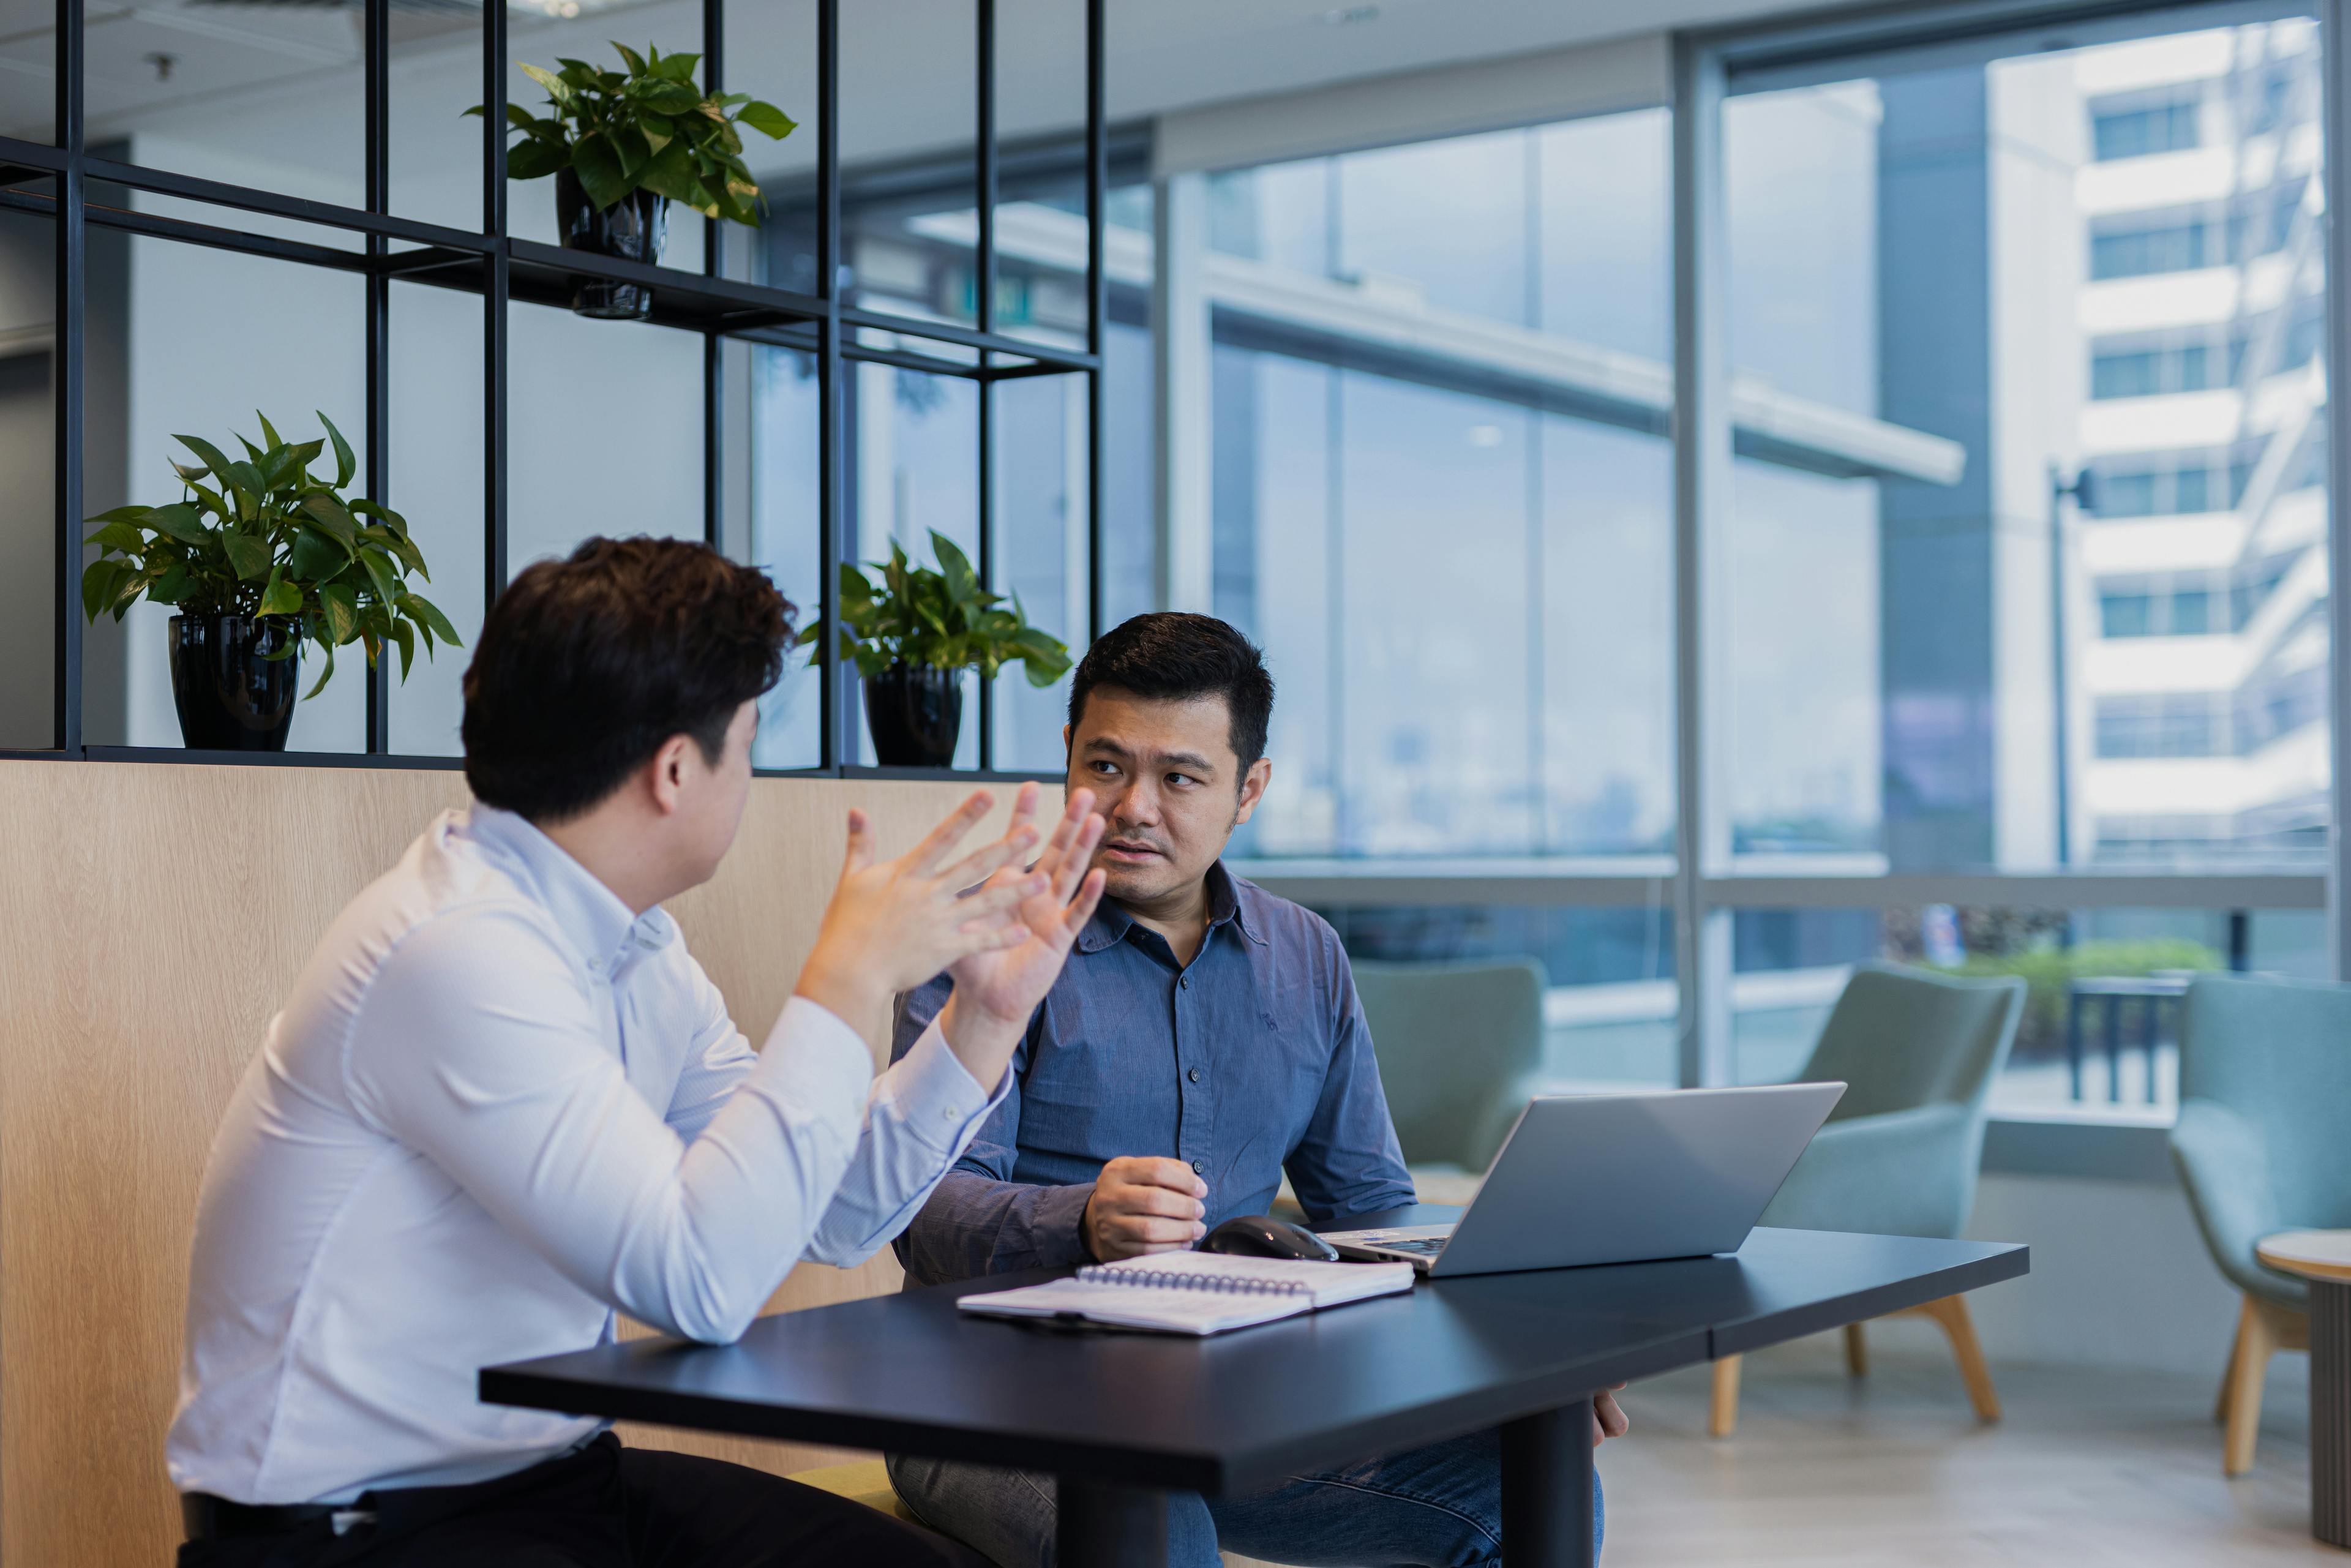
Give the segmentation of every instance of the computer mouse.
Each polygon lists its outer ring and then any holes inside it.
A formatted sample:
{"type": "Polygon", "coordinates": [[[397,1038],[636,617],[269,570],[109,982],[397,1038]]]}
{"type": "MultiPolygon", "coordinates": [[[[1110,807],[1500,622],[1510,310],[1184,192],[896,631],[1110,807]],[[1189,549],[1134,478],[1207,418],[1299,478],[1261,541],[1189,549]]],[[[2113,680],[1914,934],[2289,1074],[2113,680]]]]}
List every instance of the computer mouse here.
{"type": "Polygon", "coordinates": [[[1334,1248],[1310,1230],[1268,1216],[1258,1215],[1232,1218],[1215,1228],[1198,1245],[1201,1251],[1231,1255],[1334,1261],[1340,1257],[1334,1248]]]}

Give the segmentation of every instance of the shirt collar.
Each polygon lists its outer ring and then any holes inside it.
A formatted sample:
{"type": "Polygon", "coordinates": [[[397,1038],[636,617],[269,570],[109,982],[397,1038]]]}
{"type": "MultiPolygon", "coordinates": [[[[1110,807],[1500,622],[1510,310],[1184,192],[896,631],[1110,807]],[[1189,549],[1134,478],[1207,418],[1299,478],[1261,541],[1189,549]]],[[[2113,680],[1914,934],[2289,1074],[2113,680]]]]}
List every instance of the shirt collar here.
{"type": "Polygon", "coordinates": [[[635,916],[612,891],[540,830],[517,814],[475,801],[468,814],[465,827],[472,837],[506,852],[519,865],[519,879],[592,967],[609,972],[620,970],[640,953],[660,949],[675,937],[674,921],[658,906],[635,916]]]}
{"type": "MultiPolygon", "coordinates": [[[[1234,878],[1219,861],[1211,866],[1204,881],[1210,902],[1209,931],[1230,921],[1246,939],[1263,946],[1268,944],[1248,911],[1248,902],[1244,895],[1256,890],[1234,878]]],[[[1104,898],[1074,945],[1081,954],[1095,954],[1123,940],[1137,922],[1112,899],[1104,898]]]]}

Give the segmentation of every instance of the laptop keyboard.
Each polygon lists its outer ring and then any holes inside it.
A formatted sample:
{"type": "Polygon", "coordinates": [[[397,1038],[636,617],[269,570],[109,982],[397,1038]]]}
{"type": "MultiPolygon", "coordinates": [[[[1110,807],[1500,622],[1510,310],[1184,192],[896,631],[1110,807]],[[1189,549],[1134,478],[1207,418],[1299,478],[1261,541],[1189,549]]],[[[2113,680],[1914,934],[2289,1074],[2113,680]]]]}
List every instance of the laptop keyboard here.
{"type": "Polygon", "coordinates": [[[1417,1238],[1383,1241],[1376,1244],[1381,1249],[1432,1257],[1442,1251],[1449,1238],[1417,1238]]]}

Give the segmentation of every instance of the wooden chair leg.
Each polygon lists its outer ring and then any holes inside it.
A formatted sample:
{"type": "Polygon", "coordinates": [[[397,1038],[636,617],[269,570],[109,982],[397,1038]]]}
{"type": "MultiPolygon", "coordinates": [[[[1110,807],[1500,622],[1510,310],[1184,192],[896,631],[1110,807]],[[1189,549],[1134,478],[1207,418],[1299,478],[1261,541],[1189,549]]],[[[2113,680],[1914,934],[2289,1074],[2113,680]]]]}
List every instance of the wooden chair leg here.
{"type": "Polygon", "coordinates": [[[1845,1354],[1850,1375],[1858,1378],[1867,1376],[1869,1368],[1867,1345],[1863,1323],[1857,1322],[1845,1325],[1844,1332],[1845,1354]]]}
{"type": "Polygon", "coordinates": [[[2245,1332],[2242,1310],[2224,1367],[2214,1411],[2213,1418],[2216,1424],[2223,1424],[2227,1421],[2235,1386],[2237,1362],[2245,1332]]]}
{"type": "Polygon", "coordinates": [[[2227,1397],[2223,1459],[2224,1476],[2235,1477],[2250,1471],[2254,1457],[2267,1364],[2277,1347],[2274,1323],[2262,1302],[2249,1293],[2243,1298],[2236,1339],[2226,1380],[2227,1397]]]}
{"type": "Polygon", "coordinates": [[[1708,1428],[1710,1436],[1717,1438],[1729,1437],[1735,1430],[1738,1418],[1742,1362],[1739,1354],[1716,1359],[1712,1370],[1712,1396],[1708,1428]]]}
{"type": "Polygon", "coordinates": [[[2001,1418],[2001,1409],[1962,1295],[1955,1295],[1927,1303],[1916,1311],[1934,1320],[1947,1334],[1976,1414],[1982,1422],[1994,1423],[2001,1418]]]}

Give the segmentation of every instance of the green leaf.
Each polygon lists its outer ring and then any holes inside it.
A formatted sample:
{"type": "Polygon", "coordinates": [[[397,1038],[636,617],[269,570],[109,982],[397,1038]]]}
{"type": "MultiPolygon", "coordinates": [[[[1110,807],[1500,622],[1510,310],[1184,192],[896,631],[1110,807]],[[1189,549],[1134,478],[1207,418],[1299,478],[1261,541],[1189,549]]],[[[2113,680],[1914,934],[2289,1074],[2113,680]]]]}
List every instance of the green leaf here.
{"type": "Polygon", "coordinates": [[[136,524],[143,523],[152,508],[134,505],[116,507],[103,513],[86,518],[85,522],[109,524],[120,522],[136,524]]]}
{"type": "Polygon", "coordinates": [[[535,65],[524,62],[519,68],[525,75],[546,90],[552,100],[568,108],[574,102],[572,87],[560,77],[535,65]]]}
{"type": "Polygon", "coordinates": [[[681,140],[672,140],[653,155],[639,177],[643,187],[665,197],[699,208],[697,199],[702,193],[695,174],[693,158],[686,143],[681,140]]]}
{"type": "Polygon", "coordinates": [[[613,40],[611,46],[628,64],[632,73],[639,76],[644,76],[649,69],[645,58],[627,46],[613,40]]]}
{"type": "Polygon", "coordinates": [[[265,414],[256,409],[256,417],[265,441],[269,448],[275,449],[285,444],[265,414]]]}
{"type": "Polygon", "coordinates": [[[692,114],[703,106],[705,100],[695,88],[683,81],[667,81],[655,84],[643,92],[641,100],[647,109],[668,115],[692,114]]]}
{"type": "Polygon", "coordinates": [[[415,646],[415,633],[409,622],[403,620],[395,620],[392,624],[392,637],[401,653],[401,677],[403,684],[410,674],[415,646]]]}
{"type": "Polygon", "coordinates": [[[358,527],[350,514],[336,497],[324,489],[309,491],[301,499],[298,509],[348,551],[355,548],[358,527]]]}
{"type": "Polygon", "coordinates": [[[601,133],[585,136],[572,150],[571,165],[591,204],[599,210],[608,209],[631,193],[636,183],[627,176],[610,141],[601,133]]]}
{"type": "Polygon", "coordinates": [[[332,442],[337,459],[337,478],[334,486],[339,490],[350,485],[356,471],[356,459],[351,448],[330,420],[319,411],[316,414],[332,442]]]}
{"type": "Polygon", "coordinates": [[[155,602],[176,606],[185,598],[193,579],[185,561],[172,560],[147,588],[147,597],[155,602]]]}
{"type": "Polygon", "coordinates": [[[140,528],[128,522],[117,521],[109,523],[97,531],[86,537],[84,543],[100,544],[105,549],[134,554],[144,552],[148,545],[148,535],[140,528]]]}
{"type": "Polygon", "coordinates": [[[265,538],[252,534],[231,531],[221,535],[221,542],[231,566],[240,580],[249,581],[263,578],[269,572],[274,553],[270,542],[265,538]]]}
{"type": "Polygon", "coordinates": [[[541,178],[559,172],[572,162],[571,150],[567,144],[533,140],[509,149],[507,162],[507,176],[512,180],[529,180],[541,178]]]}
{"type": "Polygon", "coordinates": [[[357,559],[378,599],[381,603],[390,604],[398,592],[401,575],[391,557],[380,549],[363,549],[357,552],[357,559]]]}
{"type": "Polygon", "coordinates": [[[151,509],[144,526],[154,531],[184,543],[199,545],[208,542],[214,537],[213,531],[204,526],[196,508],[184,502],[151,509]]]}
{"type": "Polygon", "coordinates": [[[421,596],[402,591],[395,601],[399,609],[454,648],[465,646],[454,628],[440,610],[421,596]]]}
{"type": "Polygon", "coordinates": [[[304,526],[298,533],[287,559],[287,569],[298,581],[326,582],[350,563],[350,552],[332,538],[312,527],[304,526]]]}
{"type": "Polygon", "coordinates": [[[221,482],[225,489],[233,488],[236,483],[230,463],[217,448],[201,438],[176,434],[173,438],[198,455],[204,462],[207,467],[221,482]]]}
{"type": "Polygon", "coordinates": [[[666,80],[677,82],[693,82],[701,57],[698,53],[681,53],[662,57],[653,69],[653,74],[666,80]]]}
{"type": "MultiPolygon", "coordinates": [[[[539,119],[525,107],[509,101],[505,107],[506,117],[509,127],[528,130],[540,123],[539,119]]],[[[477,117],[482,111],[481,106],[477,105],[465,112],[477,117]]]]}
{"type": "Polygon", "coordinates": [[[376,517],[404,540],[410,537],[409,526],[402,515],[374,501],[362,498],[347,502],[349,511],[355,515],[376,517]]]}
{"type": "Polygon", "coordinates": [[[241,515],[250,517],[257,508],[259,500],[266,494],[268,487],[253,464],[238,459],[229,465],[231,484],[236,488],[240,501],[246,504],[240,507],[241,515]]]}
{"type": "Polygon", "coordinates": [[[756,99],[742,105],[737,117],[739,122],[777,140],[787,138],[797,127],[797,123],[773,105],[756,99]]]}
{"type": "Polygon", "coordinates": [[[285,578],[282,569],[272,571],[257,605],[256,613],[262,615],[288,615],[300,613],[303,603],[303,595],[299,587],[285,578]]]}
{"type": "Polygon", "coordinates": [[[111,601],[122,576],[128,570],[121,561],[102,559],[92,562],[85,569],[81,581],[81,597],[86,618],[92,622],[111,601]]]}
{"type": "Polygon", "coordinates": [[[950,600],[958,604],[967,604],[979,591],[978,580],[967,558],[955,543],[935,529],[930,535],[935,556],[939,563],[950,600]]]}
{"type": "Polygon", "coordinates": [[[619,158],[625,176],[641,183],[642,172],[653,157],[653,151],[644,135],[631,123],[615,127],[609,134],[609,138],[619,158]]]}
{"type": "Polygon", "coordinates": [[[349,583],[330,582],[321,586],[319,591],[321,605],[334,644],[347,644],[357,637],[360,627],[360,613],[355,591],[349,583]]]}
{"type": "Polygon", "coordinates": [[[316,638],[324,652],[324,667],[317,681],[305,695],[304,701],[316,697],[326,686],[333,674],[334,667],[333,644],[322,638],[316,638]]]}

